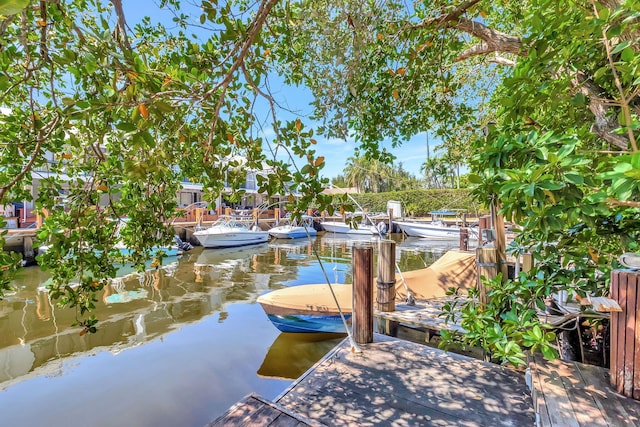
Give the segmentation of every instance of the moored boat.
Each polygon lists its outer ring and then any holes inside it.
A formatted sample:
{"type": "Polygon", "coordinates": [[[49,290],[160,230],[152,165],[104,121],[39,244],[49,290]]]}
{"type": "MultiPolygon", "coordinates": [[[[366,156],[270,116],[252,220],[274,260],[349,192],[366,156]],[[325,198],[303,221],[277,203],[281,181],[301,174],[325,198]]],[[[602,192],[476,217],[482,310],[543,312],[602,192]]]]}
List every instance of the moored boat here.
{"type": "Polygon", "coordinates": [[[383,222],[379,222],[380,226],[376,225],[358,224],[356,228],[347,222],[337,221],[324,221],[319,224],[327,232],[344,234],[367,235],[377,235],[386,233],[386,224],[383,222]]]}
{"type": "Polygon", "coordinates": [[[219,248],[232,247],[262,243],[267,242],[269,238],[269,233],[260,229],[257,225],[251,225],[245,220],[238,219],[234,217],[223,215],[209,227],[205,229],[194,231],[193,236],[206,248],[219,248]]]}
{"type": "Polygon", "coordinates": [[[346,333],[340,312],[342,311],[346,321],[350,324],[352,308],[351,304],[352,294],[352,285],[336,284],[331,285],[338,303],[334,299],[330,286],[326,284],[310,284],[285,288],[274,291],[259,297],[258,301],[273,324],[282,332],[303,332],[346,333]]]}
{"type": "MultiPolygon", "coordinates": [[[[260,296],[257,300],[273,324],[282,332],[326,332],[345,333],[346,329],[342,320],[341,313],[349,325],[352,311],[352,286],[348,284],[334,284],[330,286],[325,283],[294,286],[277,290],[260,296]]],[[[408,291],[415,300],[423,300],[445,296],[449,288],[459,288],[463,294],[468,289],[476,285],[477,277],[474,253],[458,251],[449,251],[427,268],[396,274],[396,300],[401,301],[406,300],[408,291]]]]}
{"type": "Polygon", "coordinates": [[[408,236],[413,237],[440,239],[459,239],[461,227],[455,226],[449,226],[442,223],[407,221],[393,221],[400,229],[404,233],[408,236]]]}
{"type": "MultiPolygon", "coordinates": [[[[400,221],[394,220],[393,223],[397,225],[403,233],[411,237],[417,237],[437,239],[458,239],[460,236],[460,229],[465,228],[459,224],[449,224],[443,219],[447,215],[456,215],[456,212],[440,211],[429,212],[432,217],[432,221],[400,221]]],[[[476,233],[470,233],[469,239],[477,239],[476,233]]]]}
{"type": "Polygon", "coordinates": [[[275,238],[280,239],[293,239],[316,236],[317,232],[313,225],[313,217],[305,215],[298,220],[290,218],[285,218],[283,223],[269,229],[268,233],[275,238]]]}

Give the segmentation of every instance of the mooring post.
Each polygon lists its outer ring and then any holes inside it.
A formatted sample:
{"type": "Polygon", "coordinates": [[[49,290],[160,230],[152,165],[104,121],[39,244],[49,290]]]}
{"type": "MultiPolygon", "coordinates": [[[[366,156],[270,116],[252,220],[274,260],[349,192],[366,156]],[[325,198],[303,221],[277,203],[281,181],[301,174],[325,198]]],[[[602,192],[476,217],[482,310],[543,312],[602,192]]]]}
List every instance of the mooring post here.
{"type": "MultiPolygon", "coordinates": [[[[395,278],[395,241],[391,240],[380,240],[379,245],[377,268],[377,274],[375,300],[375,309],[382,312],[391,312],[395,311],[395,299],[396,295],[395,278]]],[[[397,322],[379,317],[376,320],[376,328],[378,333],[393,336],[397,336],[397,322]]]]}
{"type": "Polygon", "coordinates": [[[377,294],[375,302],[375,308],[380,311],[389,312],[395,311],[395,296],[396,292],[395,285],[395,241],[391,240],[380,240],[377,267],[377,294]]]}
{"type": "Polygon", "coordinates": [[[461,252],[462,251],[468,251],[469,236],[469,232],[468,228],[461,228],[460,231],[460,239],[459,243],[461,252]]]}
{"type": "Polygon", "coordinates": [[[479,302],[484,306],[488,305],[487,288],[483,280],[483,278],[490,280],[496,277],[499,271],[497,249],[493,247],[476,248],[476,259],[478,275],[479,302]]]}
{"type": "Polygon", "coordinates": [[[373,342],[373,247],[368,243],[361,243],[353,246],[352,270],[353,272],[353,318],[352,322],[353,332],[353,339],[358,344],[364,344],[373,342]]]}

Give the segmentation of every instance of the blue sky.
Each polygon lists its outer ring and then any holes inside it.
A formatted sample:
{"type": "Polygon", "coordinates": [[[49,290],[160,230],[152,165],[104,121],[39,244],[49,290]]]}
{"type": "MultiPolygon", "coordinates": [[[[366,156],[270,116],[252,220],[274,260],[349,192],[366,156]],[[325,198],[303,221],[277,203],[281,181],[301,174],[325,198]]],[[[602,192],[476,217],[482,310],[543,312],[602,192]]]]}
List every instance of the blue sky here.
{"type": "MultiPolygon", "coordinates": [[[[322,173],[325,177],[332,178],[338,175],[342,174],[348,158],[353,156],[356,145],[353,140],[346,140],[328,139],[318,135],[314,135],[317,142],[316,149],[318,156],[324,156],[327,161],[322,173]]],[[[402,163],[403,168],[418,177],[422,177],[420,168],[426,159],[427,152],[426,143],[426,134],[422,133],[415,136],[397,148],[393,149],[389,141],[383,141],[380,145],[396,156],[396,165],[402,163]]],[[[156,0],[125,0],[123,4],[128,23],[132,28],[143,16],[148,15],[153,21],[161,21],[169,29],[173,27],[171,20],[174,16],[166,11],[159,10],[156,0]]],[[[311,96],[307,89],[293,88],[281,83],[280,87],[272,87],[273,91],[293,110],[299,113],[301,119],[305,124],[306,128],[314,125],[306,118],[311,112],[311,96]]],[[[180,11],[186,15],[192,14],[196,23],[201,11],[194,7],[191,1],[183,1],[184,8],[180,11]]],[[[430,146],[433,153],[436,142],[431,138],[430,146]]]]}

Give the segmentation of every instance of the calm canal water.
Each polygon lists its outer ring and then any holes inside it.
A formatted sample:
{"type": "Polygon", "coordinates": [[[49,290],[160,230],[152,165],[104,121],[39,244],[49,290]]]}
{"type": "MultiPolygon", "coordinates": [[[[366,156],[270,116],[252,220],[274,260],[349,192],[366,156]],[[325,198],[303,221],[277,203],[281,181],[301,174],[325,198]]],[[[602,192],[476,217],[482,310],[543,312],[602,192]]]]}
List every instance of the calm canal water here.
{"type": "MultiPolygon", "coordinates": [[[[315,247],[332,282],[351,283],[351,251],[353,243],[363,240],[325,234],[313,240],[279,241],[236,249],[195,249],[178,258],[166,260],[163,268],[141,274],[122,271],[123,276],[99,293],[95,314],[100,319],[98,333],[79,336],[79,328],[73,328],[74,312],[54,307],[44,289],[49,275],[36,267],[27,267],[16,285],[18,290],[0,302],[0,425],[4,427],[45,425],[53,427],[136,425],[159,427],[189,426],[200,427],[213,420],[248,393],[255,392],[269,399],[275,398],[312,365],[343,339],[344,335],[282,334],[269,321],[255,299],[263,293],[283,287],[324,281],[318,261],[312,251],[315,247]]],[[[437,242],[396,236],[398,265],[404,271],[420,268],[431,263],[448,249],[457,247],[458,242],[437,242]]]]}

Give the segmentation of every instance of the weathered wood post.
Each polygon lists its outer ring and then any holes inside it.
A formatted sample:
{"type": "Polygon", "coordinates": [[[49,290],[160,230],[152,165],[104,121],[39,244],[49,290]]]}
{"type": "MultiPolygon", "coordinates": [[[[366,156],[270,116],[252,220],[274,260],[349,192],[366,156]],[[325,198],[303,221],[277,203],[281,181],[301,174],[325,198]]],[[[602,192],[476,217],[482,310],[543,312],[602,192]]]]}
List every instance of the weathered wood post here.
{"type": "Polygon", "coordinates": [[[469,232],[468,228],[461,228],[460,231],[460,239],[459,243],[461,252],[462,251],[468,251],[469,236],[469,232]]]}
{"type": "Polygon", "coordinates": [[[488,303],[487,290],[486,286],[481,278],[491,279],[496,277],[499,270],[497,249],[493,247],[482,247],[476,249],[476,257],[478,276],[478,280],[479,300],[481,304],[485,305],[488,303]]]}
{"type": "Polygon", "coordinates": [[[393,222],[394,212],[393,208],[389,208],[388,211],[388,232],[391,233],[393,232],[393,222]]]}
{"type": "Polygon", "coordinates": [[[611,312],[610,325],[610,382],[617,392],[634,399],[640,400],[640,345],[640,317],[638,313],[640,306],[640,271],[628,270],[613,270],[611,274],[610,288],[612,299],[618,302],[622,312],[611,312]]]}
{"type": "MultiPolygon", "coordinates": [[[[395,311],[395,299],[396,295],[395,280],[395,249],[396,243],[392,240],[380,240],[379,245],[377,267],[377,278],[376,283],[375,306],[376,310],[384,312],[391,312],[395,311]]],[[[397,333],[397,323],[387,319],[377,318],[377,332],[388,335],[395,336],[397,333]]]]}
{"type": "Polygon", "coordinates": [[[377,279],[376,284],[377,288],[376,305],[377,310],[388,312],[395,311],[395,298],[396,294],[395,283],[395,241],[391,240],[381,240],[379,243],[379,248],[377,268],[377,279]]]}
{"type": "Polygon", "coordinates": [[[373,342],[373,247],[367,243],[361,243],[353,246],[352,270],[353,272],[353,317],[352,321],[353,333],[353,338],[356,343],[361,344],[369,343],[373,342]]]}

